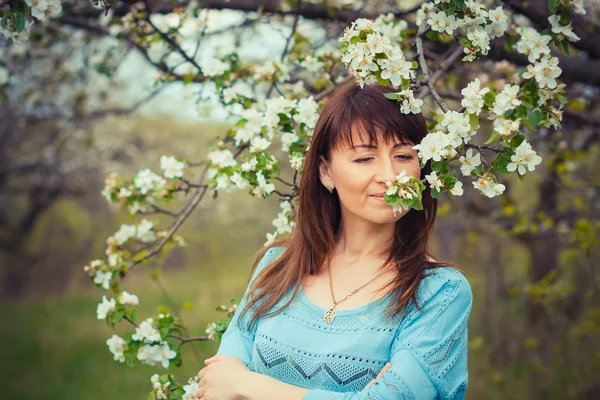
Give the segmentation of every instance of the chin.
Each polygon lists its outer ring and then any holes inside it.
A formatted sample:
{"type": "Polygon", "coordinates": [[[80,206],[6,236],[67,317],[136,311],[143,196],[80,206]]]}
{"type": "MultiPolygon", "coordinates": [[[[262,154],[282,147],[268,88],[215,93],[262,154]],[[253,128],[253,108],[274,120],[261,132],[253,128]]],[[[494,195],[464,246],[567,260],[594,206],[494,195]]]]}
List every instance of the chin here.
{"type": "Polygon", "coordinates": [[[383,213],[376,213],[379,215],[373,215],[366,216],[366,219],[374,223],[381,224],[391,224],[395,223],[403,217],[407,213],[403,211],[397,211],[395,217],[391,207],[390,206],[389,212],[383,213]]]}

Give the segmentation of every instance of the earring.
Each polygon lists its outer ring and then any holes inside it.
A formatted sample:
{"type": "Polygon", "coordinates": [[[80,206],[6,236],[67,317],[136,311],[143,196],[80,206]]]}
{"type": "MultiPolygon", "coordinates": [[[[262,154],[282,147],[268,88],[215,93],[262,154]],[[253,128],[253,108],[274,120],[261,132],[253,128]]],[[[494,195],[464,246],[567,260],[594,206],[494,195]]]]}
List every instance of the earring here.
{"type": "Polygon", "coordinates": [[[327,190],[331,193],[332,193],[334,188],[329,184],[327,185],[326,186],[327,190]]]}

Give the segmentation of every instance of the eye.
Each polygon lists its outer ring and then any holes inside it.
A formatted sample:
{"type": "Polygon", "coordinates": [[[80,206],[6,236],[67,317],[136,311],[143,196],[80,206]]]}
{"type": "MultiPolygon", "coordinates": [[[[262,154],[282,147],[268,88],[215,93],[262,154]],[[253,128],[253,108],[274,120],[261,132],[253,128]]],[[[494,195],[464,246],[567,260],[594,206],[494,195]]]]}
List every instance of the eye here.
{"type": "Polygon", "coordinates": [[[365,163],[371,160],[374,157],[364,157],[366,158],[361,158],[354,161],[356,163],[365,163]]]}
{"type": "Polygon", "coordinates": [[[395,156],[395,157],[401,160],[412,160],[413,158],[413,156],[412,155],[400,154],[399,154],[395,156]]]}

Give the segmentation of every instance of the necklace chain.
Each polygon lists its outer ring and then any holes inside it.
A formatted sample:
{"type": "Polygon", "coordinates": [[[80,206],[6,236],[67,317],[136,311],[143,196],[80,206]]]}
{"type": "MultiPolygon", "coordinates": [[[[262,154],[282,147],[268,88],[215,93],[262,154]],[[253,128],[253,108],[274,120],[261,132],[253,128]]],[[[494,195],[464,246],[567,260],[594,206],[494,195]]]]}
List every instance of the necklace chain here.
{"type": "Polygon", "coordinates": [[[331,270],[330,266],[332,257],[330,257],[327,264],[329,277],[330,289],[331,294],[333,302],[332,307],[326,311],[323,318],[326,323],[332,323],[336,316],[335,307],[340,303],[344,301],[348,298],[372,282],[384,273],[388,271],[391,268],[387,268],[379,272],[375,277],[359,287],[354,289],[339,301],[336,301],[333,288],[331,270]]]}

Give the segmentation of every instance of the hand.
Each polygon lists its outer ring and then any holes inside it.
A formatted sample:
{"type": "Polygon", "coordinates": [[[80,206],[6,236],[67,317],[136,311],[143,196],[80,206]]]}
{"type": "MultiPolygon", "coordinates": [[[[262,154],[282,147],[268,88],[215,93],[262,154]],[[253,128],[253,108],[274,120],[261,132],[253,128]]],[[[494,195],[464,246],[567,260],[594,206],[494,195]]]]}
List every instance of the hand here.
{"type": "Polygon", "coordinates": [[[203,400],[238,400],[242,399],[242,390],[250,384],[247,382],[251,372],[240,360],[235,357],[220,355],[215,355],[205,361],[206,367],[199,371],[198,376],[199,382],[198,386],[199,390],[196,394],[197,398],[203,400]]]}
{"type": "Polygon", "coordinates": [[[364,390],[368,387],[372,385],[383,376],[384,373],[391,368],[392,365],[389,361],[382,369],[378,374],[376,378],[372,379],[363,389],[364,390]]]}

